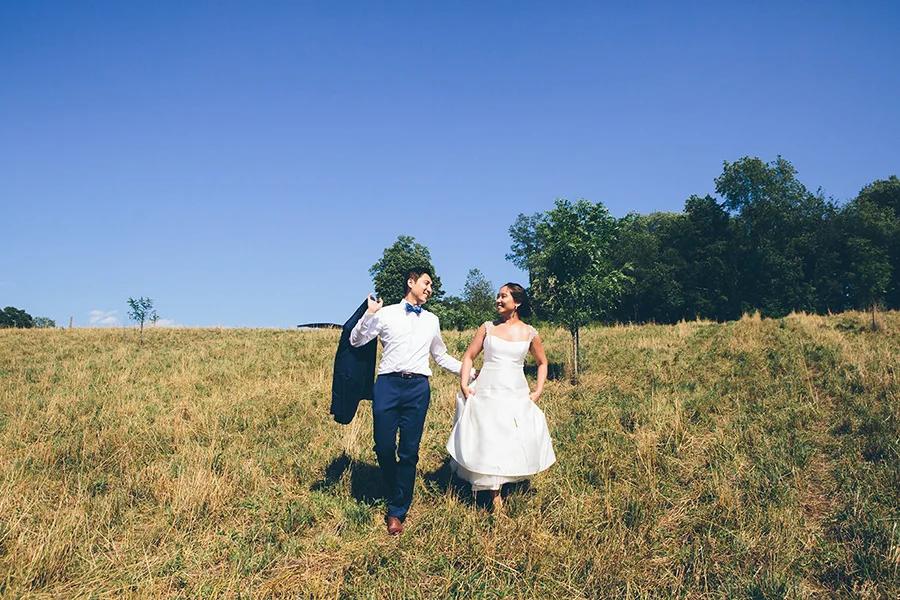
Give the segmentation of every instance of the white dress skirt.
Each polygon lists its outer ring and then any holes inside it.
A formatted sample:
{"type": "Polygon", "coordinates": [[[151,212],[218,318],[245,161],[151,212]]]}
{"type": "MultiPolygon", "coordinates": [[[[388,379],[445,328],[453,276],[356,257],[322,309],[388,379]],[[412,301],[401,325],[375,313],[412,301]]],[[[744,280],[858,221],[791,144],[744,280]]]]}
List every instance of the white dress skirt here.
{"type": "Polygon", "coordinates": [[[475,392],[466,400],[460,391],[457,396],[454,424],[446,447],[451,457],[450,468],[456,475],[470,483],[474,491],[499,489],[505,483],[522,481],[552,465],[556,459],[545,417],[541,410],[529,397],[530,392],[523,368],[524,360],[536,331],[532,328],[529,340],[511,342],[491,335],[491,323],[487,323],[487,330],[484,342],[484,365],[475,383],[475,392]]]}

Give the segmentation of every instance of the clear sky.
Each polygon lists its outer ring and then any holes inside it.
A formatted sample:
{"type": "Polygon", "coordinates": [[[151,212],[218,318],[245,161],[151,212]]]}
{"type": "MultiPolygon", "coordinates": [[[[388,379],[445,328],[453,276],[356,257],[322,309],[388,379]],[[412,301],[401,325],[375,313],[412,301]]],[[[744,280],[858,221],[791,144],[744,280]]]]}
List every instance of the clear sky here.
{"type": "Polygon", "coordinates": [[[458,294],[469,268],[478,268],[496,285],[528,278],[503,258],[511,246],[507,230],[519,214],[546,211],[557,197],[600,201],[618,218],[630,212],[681,211],[690,194],[712,194],[723,163],[754,155],[768,162],[780,155],[793,163],[804,185],[844,203],[869,182],[900,173],[899,1],[524,2],[238,2],[232,1],[60,2],[0,0],[0,253],[0,303],[81,327],[126,323],[127,297],[150,296],[167,325],[287,328],[309,320],[343,322],[372,287],[368,269],[401,233],[427,246],[446,292],[458,294]]]}

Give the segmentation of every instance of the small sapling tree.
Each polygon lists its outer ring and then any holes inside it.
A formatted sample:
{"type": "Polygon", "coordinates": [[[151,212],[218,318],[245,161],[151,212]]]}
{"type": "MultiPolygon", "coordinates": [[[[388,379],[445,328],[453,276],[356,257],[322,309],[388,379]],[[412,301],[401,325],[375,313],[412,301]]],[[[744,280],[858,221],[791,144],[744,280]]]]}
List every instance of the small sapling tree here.
{"type": "Polygon", "coordinates": [[[154,322],[159,318],[153,306],[153,299],[141,297],[136,299],[129,297],[128,304],[131,309],[128,313],[129,318],[140,325],[140,343],[142,346],[142,335],[144,322],[149,320],[154,322]]]}

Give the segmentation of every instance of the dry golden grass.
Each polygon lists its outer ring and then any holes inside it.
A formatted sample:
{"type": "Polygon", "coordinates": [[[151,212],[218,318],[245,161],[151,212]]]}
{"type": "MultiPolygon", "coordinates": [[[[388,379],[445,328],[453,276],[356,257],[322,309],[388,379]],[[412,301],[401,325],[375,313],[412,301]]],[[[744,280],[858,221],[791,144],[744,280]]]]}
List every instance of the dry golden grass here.
{"type": "MultiPolygon", "coordinates": [[[[455,380],[443,371],[432,380],[432,404],[421,449],[416,494],[405,534],[396,540],[384,534],[380,479],[371,447],[371,410],[366,402],[351,426],[338,426],[328,414],[335,331],[149,329],[142,347],[132,330],[0,330],[0,595],[13,598],[239,598],[561,598],[800,598],[833,597],[895,598],[900,592],[900,425],[900,314],[882,313],[879,331],[870,331],[868,315],[851,313],[825,317],[794,314],[779,321],[750,316],[734,323],[684,322],[671,326],[591,327],[582,333],[584,376],[576,387],[565,376],[570,338],[561,330],[542,331],[555,374],[542,400],[560,462],[527,485],[509,491],[504,515],[494,515],[459,482],[450,479],[444,447],[453,415],[455,380]]],[[[445,342],[459,357],[473,332],[446,332],[445,342]]]]}

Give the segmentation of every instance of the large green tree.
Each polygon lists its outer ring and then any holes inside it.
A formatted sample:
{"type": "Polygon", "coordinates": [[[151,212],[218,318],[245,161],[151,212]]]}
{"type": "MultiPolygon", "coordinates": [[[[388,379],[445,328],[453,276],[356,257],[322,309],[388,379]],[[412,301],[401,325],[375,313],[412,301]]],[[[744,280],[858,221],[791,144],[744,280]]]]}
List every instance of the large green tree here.
{"type": "Polygon", "coordinates": [[[428,309],[436,315],[440,320],[441,329],[462,331],[471,328],[471,319],[470,312],[464,301],[460,296],[452,295],[447,295],[438,302],[428,302],[428,309]]]}
{"type": "Polygon", "coordinates": [[[877,181],[864,187],[856,198],[843,207],[838,217],[842,246],[843,291],[848,307],[860,309],[870,308],[874,313],[878,304],[883,304],[888,308],[900,308],[897,279],[900,272],[898,261],[900,249],[900,222],[897,211],[900,206],[900,181],[893,177],[886,181],[877,181]]]}
{"type": "Polygon", "coordinates": [[[717,191],[724,199],[724,206],[733,213],[737,227],[737,235],[735,252],[740,286],[738,290],[742,310],[758,310],[765,315],[781,316],[793,310],[816,310],[818,306],[815,284],[819,255],[822,246],[819,234],[823,221],[833,212],[821,193],[811,193],[796,177],[796,168],[780,156],[769,164],[757,158],[746,157],[733,163],[725,162],[723,172],[715,181],[717,191]]]}
{"type": "Polygon", "coordinates": [[[580,328],[596,320],[608,317],[621,293],[623,282],[627,279],[622,270],[614,268],[611,258],[611,248],[617,237],[617,222],[602,204],[581,199],[574,203],[564,199],[556,199],[554,209],[529,216],[520,214],[509,230],[512,243],[507,259],[529,273],[530,291],[538,316],[566,327],[572,335],[573,361],[573,379],[579,376],[580,328]]]}
{"type": "Polygon", "coordinates": [[[6,306],[0,313],[0,328],[30,328],[34,327],[33,317],[25,311],[12,306],[6,306]]]}
{"type": "Polygon", "coordinates": [[[372,277],[376,293],[386,304],[393,304],[402,300],[406,293],[407,276],[410,270],[420,266],[430,269],[433,282],[433,293],[432,300],[439,300],[443,295],[440,279],[434,271],[428,248],[416,242],[414,237],[401,234],[391,247],[385,248],[381,258],[370,268],[369,272],[372,277]]]}
{"type": "Polygon", "coordinates": [[[888,209],[892,210],[895,216],[900,216],[900,180],[896,175],[892,175],[886,180],[877,180],[872,183],[865,186],[859,193],[858,198],[862,201],[871,203],[883,209],[888,209]]]}
{"type": "Polygon", "coordinates": [[[35,317],[33,321],[36,328],[55,328],[56,324],[54,320],[50,318],[46,317],[35,317]]]}
{"type": "Polygon", "coordinates": [[[496,316],[495,298],[496,294],[492,283],[485,278],[478,268],[469,270],[462,292],[461,296],[447,296],[435,303],[431,308],[440,319],[442,328],[460,330],[476,328],[482,323],[488,320],[493,320],[496,316]]]}
{"type": "Polygon", "coordinates": [[[864,187],[860,192],[854,204],[862,210],[868,212],[871,219],[882,223],[873,227],[873,242],[881,248],[890,267],[891,274],[884,290],[883,299],[887,308],[900,309],[900,180],[895,174],[884,180],[878,180],[864,187]]]}
{"type": "Polygon", "coordinates": [[[710,196],[692,196],[686,201],[680,231],[672,243],[676,246],[682,267],[679,275],[684,291],[685,308],[683,318],[702,318],[718,320],[734,319],[741,316],[741,308],[737,299],[738,282],[735,249],[735,229],[726,209],[710,196]]]}
{"type": "Polygon", "coordinates": [[[486,279],[478,268],[469,270],[463,289],[463,300],[470,312],[470,326],[476,327],[488,320],[493,320],[497,317],[496,304],[496,291],[492,283],[486,279]]]}
{"type": "Polygon", "coordinates": [[[684,312],[684,290],[680,279],[681,261],[671,240],[676,236],[684,216],[677,213],[656,212],[646,215],[630,213],[618,221],[617,243],[611,247],[613,265],[629,275],[630,279],[624,283],[621,299],[614,313],[616,320],[627,322],[670,322],[680,319],[684,312]]]}
{"type": "Polygon", "coordinates": [[[614,265],[626,271],[632,278],[624,286],[623,295],[615,313],[617,320],[628,322],[650,322],[671,323],[683,319],[706,318],[720,320],[739,317],[741,313],[735,301],[734,229],[726,209],[709,196],[704,197],[692,196],[686,201],[683,213],[658,212],[645,215],[630,213],[620,220],[617,242],[613,249],[614,265]]]}

